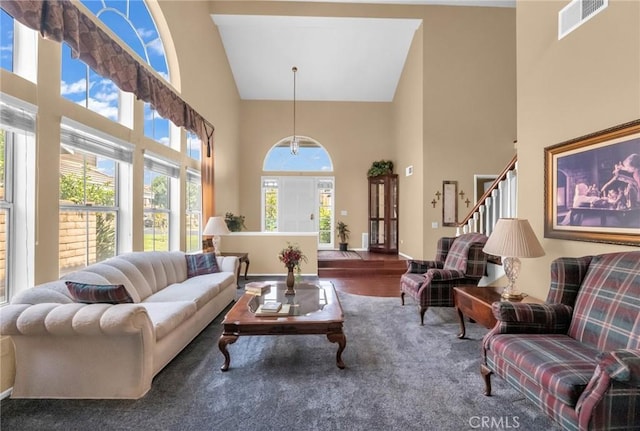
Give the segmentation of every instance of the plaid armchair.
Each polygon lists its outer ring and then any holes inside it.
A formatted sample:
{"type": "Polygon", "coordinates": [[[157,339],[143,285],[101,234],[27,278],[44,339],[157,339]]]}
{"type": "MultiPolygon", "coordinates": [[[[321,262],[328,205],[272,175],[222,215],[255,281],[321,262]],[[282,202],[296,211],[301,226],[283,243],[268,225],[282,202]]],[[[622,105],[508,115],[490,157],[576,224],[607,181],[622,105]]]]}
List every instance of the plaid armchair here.
{"type": "Polygon", "coordinates": [[[409,260],[407,272],[403,274],[400,281],[401,301],[403,306],[405,293],[415,299],[419,306],[421,325],[424,325],[424,315],[429,306],[454,307],[453,292],[453,287],[461,285],[477,285],[480,279],[485,275],[487,256],[482,250],[487,239],[485,235],[474,233],[470,233],[455,237],[444,237],[439,239],[435,261],[409,260]]]}
{"type": "Polygon", "coordinates": [[[490,375],[495,373],[520,391],[566,430],[640,430],[640,251],[635,251],[574,258],[558,258],[551,264],[551,287],[545,304],[497,302],[491,306],[498,323],[483,339],[483,360],[481,371],[485,381],[485,395],[491,395],[490,375]]]}

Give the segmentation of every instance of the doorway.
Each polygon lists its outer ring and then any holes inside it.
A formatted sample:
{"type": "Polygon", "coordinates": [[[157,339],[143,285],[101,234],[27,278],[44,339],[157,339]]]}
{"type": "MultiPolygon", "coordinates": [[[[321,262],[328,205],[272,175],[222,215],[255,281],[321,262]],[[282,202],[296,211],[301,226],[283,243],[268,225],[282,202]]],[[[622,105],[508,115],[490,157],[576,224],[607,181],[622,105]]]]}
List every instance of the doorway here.
{"type": "Polygon", "coordinates": [[[334,225],[334,177],[294,176],[262,176],[261,222],[262,230],[268,232],[318,232],[318,249],[334,249],[334,237],[333,233],[334,225]]]}

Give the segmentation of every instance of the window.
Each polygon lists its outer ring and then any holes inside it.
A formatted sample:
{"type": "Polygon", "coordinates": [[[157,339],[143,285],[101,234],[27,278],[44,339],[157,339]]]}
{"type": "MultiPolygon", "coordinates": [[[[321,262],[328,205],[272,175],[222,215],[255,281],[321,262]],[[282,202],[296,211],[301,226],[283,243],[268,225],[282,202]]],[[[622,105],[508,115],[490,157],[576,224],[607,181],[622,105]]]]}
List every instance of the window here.
{"type": "Polygon", "coordinates": [[[187,131],[187,156],[196,160],[201,160],[201,153],[202,143],[198,136],[194,133],[187,131]]]}
{"type": "Polygon", "coordinates": [[[38,36],[36,32],[28,28],[17,21],[3,10],[0,9],[0,67],[8,71],[16,74],[32,82],[36,83],[37,47],[37,40],[38,36]]]}
{"type": "Polygon", "coordinates": [[[13,73],[14,36],[14,19],[4,11],[0,9],[0,67],[13,73]]]}
{"type": "Polygon", "coordinates": [[[105,139],[95,134],[63,124],[61,135],[60,158],[60,195],[59,238],[59,271],[61,275],[114,256],[118,253],[118,235],[121,216],[119,189],[125,185],[119,181],[122,163],[130,167],[133,149],[127,144],[105,139]]]}
{"type": "Polygon", "coordinates": [[[13,213],[12,184],[11,180],[13,169],[12,157],[13,139],[13,134],[6,130],[0,128],[0,303],[4,303],[8,301],[10,297],[9,281],[10,275],[10,264],[9,257],[11,256],[12,240],[11,230],[13,225],[12,220],[13,213]]]}
{"type": "Polygon", "coordinates": [[[144,103],[144,132],[145,136],[167,146],[171,146],[170,133],[171,124],[170,121],[160,116],[155,109],[153,109],[149,103],[144,103]]]}
{"type": "Polygon", "coordinates": [[[177,195],[171,192],[172,186],[176,188],[179,177],[179,168],[173,163],[153,155],[146,154],[144,163],[145,167],[144,176],[144,251],[166,251],[172,249],[171,240],[173,239],[170,234],[172,230],[172,208],[178,207],[172,201],[177,195]]]}
{"type": "Polygon", "coordinates": [[[26,287],[33,284],[33,256],[27,250],[33,250],[35,179],[27,173],[35,171],[35,142],[34,138],[35,122],[35,108],[19,102],[8,96],[0,95],[3,99],[0,103],[0,304],[7,302],[20,286],[26,287]]]}
{"type": "Polygon", "coordinates": [[[300,141],[300,147],[297,155],[292,155],[289,148],[289,144],[291,136],[282,140],[273,146],[265,158],[263,166],[264,171],[329,172],[333,172],[333,167],[331,159],[327,151],[318,143],[312,139],[307,137],[299,137],[300,141]]]}
{"type": "Polygon", "coordinates": [[[321,180],[317,182],[318,194],[319,201],[318,206],[319,210],[319,246],[325,245],[326,246],[333,245],[333,210],[334,206],[333,201],[333,180],[321,180]]]}
{"type": "MultiPolygon", "coordinates": [[[[144,1],[136,0],[102,1],[82,0],[83,5],[96,15],[105,25],[113,31],[115,37],[122,41],[122,45],[131,48],[142,60],[148,64],[165,80],[169,81],[169,73],[163,44],[154,21],[144,1]]],[[[70,100],[105,117],[131,128],[133,124],[132,112],[133,96],[129,93],[123,92],[109,79],[99,75],[81,61],[71,57],[71,49],[63,43],[61,95],[70,100]]],[[[170,121],[158,116],[154,110],[145,105],[145,135],[168,146],[170,140],[170,121]]]]}
{"type": "Polygon", "coordinates": [[[80,60],[71,57],[71,48],[66,44],[62,44],[62,67],[61,96],[77,104],[93,111],[113,121],[118,121],[120,117],[120,91],[116,85],[110,80],[99,75],[80,60]]]}
{"type": "Polygon", "coordinates": [[[186,251],[189,252],[197,251],[202,249],[201,236],[202,205],[201,198],[201,177],[199,172],[187,169],[186,196],[186,251]]]}
{"type": "Polygon", "coordinates": [[[278,178],[263,178],[262,197],[262,230],[268,232],[278,232],[278,178]]]}

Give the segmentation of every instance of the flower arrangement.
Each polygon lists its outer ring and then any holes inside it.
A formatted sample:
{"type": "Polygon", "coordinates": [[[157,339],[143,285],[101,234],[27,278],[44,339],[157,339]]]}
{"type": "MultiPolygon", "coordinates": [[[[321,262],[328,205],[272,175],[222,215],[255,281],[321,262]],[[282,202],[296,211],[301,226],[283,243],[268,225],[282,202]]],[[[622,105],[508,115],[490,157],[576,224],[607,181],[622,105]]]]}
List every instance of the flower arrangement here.
{"type": "Polygon", "coordinates": [[[287,268],[291,267],[295,267],[298,272],[301,270],[300,265],[301,261],[307,262],[307,258],[297,244],[292,244],[287,241],[287,247],[282,249],[279,254],[279,260],[284,263],[287,268]]]}

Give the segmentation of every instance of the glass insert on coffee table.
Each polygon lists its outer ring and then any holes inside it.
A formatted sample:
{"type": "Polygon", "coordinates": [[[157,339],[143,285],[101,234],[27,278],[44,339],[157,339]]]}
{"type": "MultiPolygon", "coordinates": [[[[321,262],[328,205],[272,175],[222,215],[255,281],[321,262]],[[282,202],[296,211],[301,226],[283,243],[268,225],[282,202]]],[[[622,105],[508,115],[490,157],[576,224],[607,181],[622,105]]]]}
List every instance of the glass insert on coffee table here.
{"type": "Polygon", "coordinates": [[[280,335],[325,334],[330,342],[339,344],[336,356],[337,366],[342,369],[345,367],[341,355],[346,345],[346,338],[343,332],[344,317],[342,308],[333,285],[329,281],[320,281],[315,284],[303,282],[295,284],[295,295],[285,295],[286,284],[278,282],[267,282],[272,286],[260,295],[245,293],[226,315],[222,323],[223,331],[218,344],[220,350],[226,359],[220,370],[228,371],[230,363],[230,355],[226,346],[234,343],[239,336],[254,335],[280,335]],[[261,312],[265,303],[280,303],[282,307],[273,312],[261,312]]]}

